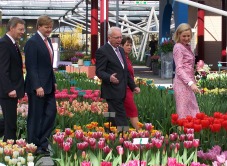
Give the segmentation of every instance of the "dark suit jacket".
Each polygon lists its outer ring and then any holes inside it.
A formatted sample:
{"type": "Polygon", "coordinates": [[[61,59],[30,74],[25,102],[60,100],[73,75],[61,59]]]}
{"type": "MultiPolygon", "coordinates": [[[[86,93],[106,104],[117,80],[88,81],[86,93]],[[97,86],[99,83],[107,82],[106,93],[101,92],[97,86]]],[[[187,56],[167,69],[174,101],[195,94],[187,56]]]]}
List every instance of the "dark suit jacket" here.
{"type": "Polygon", "coordinates": [[[124,69],[122,66],[115,52],[110,44],[106,43],[105,45],[99,48],[96,52],[96,75],[102,80],[101,91],[101,97],[107,99],[118,99],[125,98],[127,85],[129,86],[132,91],[136,86],[129,73],[128,70],[123,48],[118,47],[120,51],[124,62],[124,69]],[[110,77],[113,73],[117,73],[116,77],[118,78],[119,82],[119,84],[114,84],[110,82],[110,77]]]}
{"type": "MultiPolygon", "coordinates": [[[[44,88],[44,93],[46,94],[50,94],[55,89],[54,85],[56,82],[52,65],[48,49],[40,35],[37,32],[35,35],[30,38],[27,42],[25,46],[25,62],[27,73],[25,81],[25,91],[28,93],[36,93],[36,89],[40,87],[44,88]]],[[[49,39],[48,40],[52,48],[52,45],[49,39]]]]}
{"type": "Polygon", "coordinates": [[[15,47],[15,46],[11,40],[6,34],[1,40],[0,38],[0,98],[9,98],[8,93],[14,90],[16,90],[18,98],[22,98],[24,95],[24,83],[23,72],[22,67],[23,69],[22,58],[20,54],[18,54],[18,53],[15,47]]]}

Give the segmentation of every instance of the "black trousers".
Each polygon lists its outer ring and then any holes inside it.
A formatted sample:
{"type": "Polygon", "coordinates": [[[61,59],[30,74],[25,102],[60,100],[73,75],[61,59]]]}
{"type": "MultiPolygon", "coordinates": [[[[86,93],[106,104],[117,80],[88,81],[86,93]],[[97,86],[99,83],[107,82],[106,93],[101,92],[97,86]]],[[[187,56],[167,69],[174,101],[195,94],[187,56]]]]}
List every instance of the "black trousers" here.
{"type": "Polygon", "coordinates": [[[1,138],[4,134],[4,118],[0,118],[0,136],[1,138]]]}
{"type": "Polygon", "coordinates": [[[4,137],[3,141],[5,142],[8,140],[6,139],[11,139],[15,140],[17,139],[16,135],[17,127],[17,107],[18,99],[16,98],[0,98],[0,106],[1,104],[4,119],[1,123],[4,121],[4,126],[0,125],[3,127],[4,133],[4,137]]]}
{"type": "Polygon", "coordinates": [[[110,117],[109,120],[112,124],[112,126],[128,126],[128,119],[127,119],[125,110],[124,105],[124,99],[106,99],[106,100],[108,104],[108,112],[115,112],[115,118],[110,117]]]}
{"type": "Polygon", "coordinates": [[[57,110],[56,107],[56,103],[55,96],[54,92],[50,94],[45,94],[44,97],[39,97],[35,94],[28,94],[28,112],[27,123],[28,143],[34,143],[38,148],[47,148],[48,146],[48,140],[50,136],[53,129],[57,110]]]}

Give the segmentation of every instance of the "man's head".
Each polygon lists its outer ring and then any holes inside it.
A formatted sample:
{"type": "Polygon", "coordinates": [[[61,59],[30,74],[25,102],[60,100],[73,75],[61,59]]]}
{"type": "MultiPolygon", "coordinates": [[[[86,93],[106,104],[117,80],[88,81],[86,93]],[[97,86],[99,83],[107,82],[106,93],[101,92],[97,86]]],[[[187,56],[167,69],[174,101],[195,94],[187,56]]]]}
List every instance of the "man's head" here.
{"type": "Polygon", "coordinates": [[[25,21],[17,17],[13,17],[8,21],[7,28],[8,33],[7,31],[7,33],[15,40],[19,40],[23,35],[25,31],[25,21]]]}
{"type": "Polygon", "coordinates": [[[45,37],[48,37],[52,31],[54,22],[53,21],[49,16],[45,15],[41,15],[38,19],[37,22],[36,27],[39,32],[45,37]]]}
{"type": "Polygon", "coordinates": [[[122,36],[121,29],[118,27],[111,27],[108,31],[108,40],[113,47],[117,47],[120,46],[122,38],[122,36]]]}

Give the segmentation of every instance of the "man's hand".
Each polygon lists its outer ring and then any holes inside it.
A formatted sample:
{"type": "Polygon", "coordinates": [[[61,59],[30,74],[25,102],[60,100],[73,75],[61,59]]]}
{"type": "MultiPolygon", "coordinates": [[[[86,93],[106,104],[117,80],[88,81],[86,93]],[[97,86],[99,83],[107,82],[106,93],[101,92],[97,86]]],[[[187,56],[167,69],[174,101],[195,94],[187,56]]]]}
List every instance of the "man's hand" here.
{"type": "Polygon", "coordinates": [[[54,87],[55,85],[55,92],[57,89],[57,84],[55,82],[54,87]]]}
{"type": "Polygon", "coordinates": [[[17,97],[16,90],[14,90],[10,92],[9,91],[8,96],[12,98],[16,98],[17,97]]]}
{"type": "Polygon", "coordinates": [[[134,91],[136,94],[140,93],[140,88],[138,87],[137,86],[134,90],[134,91]]]}
{"type": "Polygon", "coordinates": [[[119,81],[116,77],[117,73],[115,73],[111,75],[110,78],[110,82],[112,82],[114,84],[118,84],[119,82],[119,81]]]}
{"type": "Polygon", "coordinates": [[[44,91],[42,87],[38,88],[36,90],[36,95],[39,97],[43,97],[44,95],[44,91]]]}

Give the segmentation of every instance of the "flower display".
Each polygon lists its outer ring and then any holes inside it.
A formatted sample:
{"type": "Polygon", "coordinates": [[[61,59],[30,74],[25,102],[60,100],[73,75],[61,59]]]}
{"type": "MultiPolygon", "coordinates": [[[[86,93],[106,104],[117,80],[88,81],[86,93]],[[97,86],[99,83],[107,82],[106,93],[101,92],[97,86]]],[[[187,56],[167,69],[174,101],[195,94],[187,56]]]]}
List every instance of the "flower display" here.
{"type": "Polygon", "coordinates": [[[24,165],[29,162],[34,165],[35,156],[32,155],[36,152],[37,147],[33,144],[27,144],[27,143],[24,139],[20,139],[15,141],[17,142],[14,145],[14,140],[7,140],[7,142],[0,141],[0,163],[2,163],[8,165],[24,165]]]}
{"type": "Polygon", "coordinates": [[[164,40],[158,47],[158,51],[162,53],[166,53],[174,51],[173,50],[174,44],[173,40],[164,40]]]}
{"type": "Polygon", "coordinates": [[[77,63],[78,62],[78,58],[75,56],[71,58],[71,62],[73,63],[77,63]]]}
{"type": "Polygon", "coordinates": [[[81,52],[75,52],[75,57],[77,57],[79,59],[83,59],[84,58],[84,54],[81,52]]]}
{"type": "Polygon", "coordinates": [[[202,78],[205,78],[207,75],[208,74],[210,73],[210,67],[206,64],[205,64],[203,60],[199,60],[197,63],[196,68],[196,70],[202,78]]]}
{"type": "Polygon", "coordinates": [[[160,58],[160,56],[158,55],[155,55],[151,56],[151,61],[154,62],[159,62],[160,58]]]}

